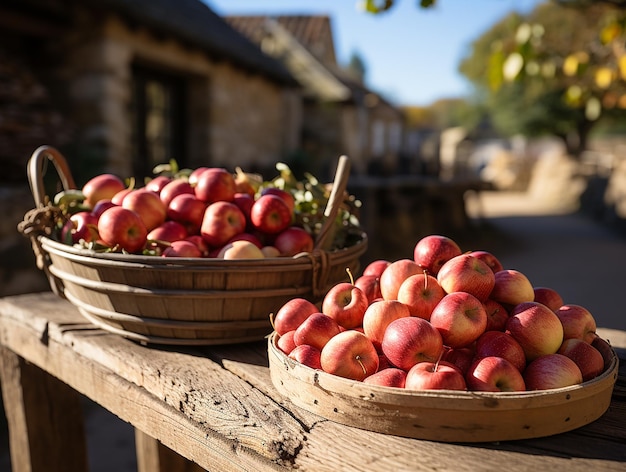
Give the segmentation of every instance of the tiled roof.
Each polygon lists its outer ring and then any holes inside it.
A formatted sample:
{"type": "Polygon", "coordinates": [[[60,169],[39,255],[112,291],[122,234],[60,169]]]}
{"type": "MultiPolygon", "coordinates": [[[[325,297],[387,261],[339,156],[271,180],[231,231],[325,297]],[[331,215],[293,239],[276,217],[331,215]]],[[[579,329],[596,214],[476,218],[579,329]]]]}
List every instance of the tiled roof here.
{"type": "Polygon", "coordinates": [[[158,31],[170,34],[206,50],[209,54],[218,59],[231,61],[244,68],[261,73],[275,80],[295,86],[295,81],[287,69],[278,61],[262,53],[258,46],[234,29],[208,6],[200,0],[88,0],[95,8],[111,9],[132,20],[158,31]]]}

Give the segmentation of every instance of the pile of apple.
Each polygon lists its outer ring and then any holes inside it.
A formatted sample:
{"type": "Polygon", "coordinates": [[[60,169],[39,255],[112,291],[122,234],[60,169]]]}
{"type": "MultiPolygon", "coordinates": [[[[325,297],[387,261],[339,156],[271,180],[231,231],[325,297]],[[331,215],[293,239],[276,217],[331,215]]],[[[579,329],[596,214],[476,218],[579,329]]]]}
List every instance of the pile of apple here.
{"type": "Polygon", "coordinates": [[[552,389],[578,384],[598,376],[605,368],[604,358],[593,343],[597,339],[595,318],[581,305],[565,304],[556,289],[534,286],[521,271],[505,269],[493,253],[482,250],[463,252],[455,241],[443,235],[429,235],[416,242],[413,259],[377,260],[367,266],[360,277],[336,284],[326,293],[320,307],[302,298],[295,298],[285,303],[272,318],[277,347],[291,358],[309,367],[342,377],[371,384],[415,390],[523,391],[552,389]]]}
{"type": "Polygon", "coordinates": [[[269,257],[286,257],[313,250],[314,242],[312,231],[296,223],[294,193],[274,186],[262,186],[242,172],[232,173],[223,168],[201,166],[185,175],[158,175],[139,188],[130,185],[114,174],[101,174],[92,178],[79,190],[62,192],[54,198],[58,204],[74,208],[60,229],[60,240],[66,243],[96,250],[168,257],[214,257],[226,259],[259,259],[269,257]]]}

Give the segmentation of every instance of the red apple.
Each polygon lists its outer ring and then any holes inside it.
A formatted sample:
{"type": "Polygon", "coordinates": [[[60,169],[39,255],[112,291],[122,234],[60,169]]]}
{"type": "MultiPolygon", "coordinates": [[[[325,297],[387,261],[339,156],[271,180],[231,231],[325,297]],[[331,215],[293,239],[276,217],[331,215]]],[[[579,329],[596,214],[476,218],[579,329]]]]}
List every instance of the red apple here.
{"type": "Polygon", "coordinates": [[[508,305],[515,305],[529,301],[533,301],[535,296],[533,286],[527,277],[522,273],[513,269],[504,269],[494,274],[495,276],[495,285],[489,297],[500,303],[508,305]]]}
{"type": "Polygon", "coordinates": [[[98,232],[102,241],[107,245],[111,247],[117,246],[127,252],[132,253],[138,252],[146,246],[147,238],[147,230],[139,215],[133,211],[119,206],[115,206],[104,211],[98,221],[98,232]]]}
{"type": "Polygon", "coordinates": [[[288,206],[281,198],[275,195],[268,194],[259,197],[254,203],[251,209],[250,220],[254,228],[266,234],[277,234],[289,227],[292,223],[293,215],[288,206]]]}
{"type": "Polygon", "coordinates": [[[486,331],[504,331],[505,329],[509,314],[502,304],[492,299],[488,299],[483,302],[487,315],[487,324],[486,331]]]}
{"type": "Polygon", "coordinates": [[[126,195],[122,201],[122,207],[132,210],[139,215],[149,232],[164,222],[167,216],[167,209],[157,193],[144,189],[134,189],[126,195]]]}
{"type": "Polygon", "coordinates": [[[257,236],[251,233],[245,232],[236,235],[227,242],[227,244],[231,242],[238,241],[247,241],[252,243],[260,249],[263,249],[263,244],[257,236]]]}
{"type": "Polygon", "coordinates": [[[589,343],[577,338],[570,338],[564,340],[557,353],[564,355],[574,361],[581,371],[583,381],[587,381],[596,377],[604,371],[604,359],[599,350],[589,343]]]}
{"type": "Polygon", "coordinates": [[[362,322],[364,334],[370,339],[378,351],[381,352],[381,344],[388,325],[395,320],[404,317],[409,317],[410,313],[408,307],[404,304],[396,300],[379,300],[371,303],[365,311],[362,322]]]}
{"type": "Polygon", "coordinates": [[[171,242],[169,243],[187,238],[189,235],[185,227],[181,224],[172,220],[168,220],[148,233],[147,239],[151,241],[160,242],[158,241],[171,242]]]}
{"type": "Polygon", "coordinates": [[[579,368],[573,360],[562,354],[555,353],[540,356],[530,362],[527,366],[523,374],[527,390],[542,390],[560,388],[583,383],[582,374],[579,368]]]}
{"type": "Polygon", "coordinates": [[[275,195],[283,199],[289,208],[292,215],[295,210],[295,199],[292,193],[286,190],[275,187],[266,187],[261,190],[260,196],[270,194],[275,195]]]}
{"type": "Polygon", "coordinates": [[[453,257],[460,255],[462,253],[458,244],[450,238],[440,235],[430,235],[422,238],[416,243],[414,250],[414,261],[429,273],[428,274],[437,277],[439,270],[444,263],[453,257]]]}
{"type": "Polygon", "coordinates": [[[265,256],[259,247],[255,243],[245,240],[235,240],[226,243],[220,250],[216,256],[217,258],[230,260],[239,259],[264,259],[265,256]]]}
{"type": "Polygon", "coordinates": [[[407,277],[401,285],[397,294],[397,300],[405,304],[408,308],[411,315],[425,319],[430,320],[431,314],[434,308],[446,294],[443,288],[441,287],[436,278],[425,273],[419,273],[407,277]]]}
{"type": "Polygon", "coordinates": [[[527,362],[531,361],[543,355],[556,353],[561,345],[563,340],[563,327],[557,315],[545,305],[533,301],[521,303],[515,306],[511,312],[506,327],[506,332],[512,336],[523,347],[527,362]]]}
{"type": "Polygon", "coordinates": [[[321,350],[330,339],[342,331],[340,327],[334,319],[322,313],[314,313],[305,319],[295,331],[294,336],[294,343],[297,345],[307,344],[315,347],[321,350]]]}
{"type": "Polygon", "coordinates": [[[289,353],[288,357],[295,360],[300,363],[311,368],[320,370],[322,369],[321,362],[321,354],[320,350],[312,346],[302,344],[304,345],[297,346],[289,353]]]}
{"type": "Polygon", "coordinates": [[[233,203],[235,203],[240,209],[246,218],[247,223],[251,226],[250,216],[252,207],[255,201],[254,197],[247,193],[241,193],[239,192],[234,195],[233,199],[233,203]]]}
{"type": "Polygon", "coordinates": [[[485,331],[487,323],[487,315],[483,304],[474,296],[467,292],[453,292],[446,295],[437,305],[433,310],[431,315],[430,322],[441,334],[444,345],[454,348],[467,346],[477,340],[485,331]]]}
{"type": "Polygon", "coordinates": [[[406,372],[398,368],[392,367],[381,369],[377,372],[365,378],[363,382],[367,384],[399,388],[404,388],[407,374],[406,372]]]}
{"type": "Polygon", "coordinates": [[[505,358],[493,356],[478,358],[472,365],[465,376],[468,389],[474,391],[501,392],[517,392],[526,390],[524,379],[520,370],[505,358]]]}
{"type": "Polygon", "coordinates": [[[445,347],[443,355],[441,359],[442,360],[454,365],[465,375],[474,360],[475,353],[473,348],[469,347],[457,348],[451,348],[445,347]]]}
{"type": "Polygon", "coordinates": [[[492,270],[494,273],[503,270],[504,268],[502,264],[498,258],[492,253],[484,250],[476,250],[469,252],[469,256],[470,255],[479,259],[486,263],[492,270]]]}
{"type": "Polygon", "coordinates": [[[414,365],[407,373],[405,384],[405,389],[412,390],[466,390],[466,383],[462,373],[457,367],[444,361],[435,362],[425,361],[414,365]]]}
{"type": "Polygon", "coordinates": [[[122,179],[113,174],[107,173],[95,176],[87,181],[82,188],[82,192],[85,197],[84,202],[86,206],[93,208],[98,201],[106,199],[111,199],[114,195],[123,190],[126,186],[122,179]]]}
{"type": "Polygon", "coordinates": [[[381,276],[383,271],[391,264],[391,261],[386,260],[382,259],[378,259],[371,262],[366,266],[361,275],[371,275],[379,277],[381,276]]]}
{"type": "Polygon", "coordinates": [[[202,166],[194,169],[193,170],[189,175],[187,180],[192,187],[194,187],[198,184],[198,176],[206,170],[211,169],[210,167],[202,166]]]}
{"type": "Polygon", "coordinates": [[[329,340],[321,351],[321,365],[323,370],[328,373],[342,377],[360,381],[378,371],[379,361],[378,353],[370,340],[362,333],[358,331],[349,329],[338,334],[329,340]]]}
{"type": "Polygon", "coordinates": [[[82,240],[86,242],[96,241],[99,238],[97,226],[99,218],[91,212],[87,211],[79,211],[79,212],[72,214],[66,224],[64,225],[61,236],[61,241],[67,244],[77,244],[82,240]]]}
{"type": "Polygon", "coordinates": [[[191,185],[186,179],[182,178],[174,178],[163,187],[159,193],[159,196],[167,208],[170,204],[174,197],[180,194],[194,194],[194,191],[191,185]]]}
{"type": "Polygon", "coordinates": [[[194,189],[195,196],[199,199],[209,204],[216,202],[232,202],[237,191],[234,175],[222,168],[209,168],[199,174],[194,189]]]}
{"type": "Polygon", "coordinates": [[[459,292],[466,292],[471,294],[481,301],[485,301],[489,296],[495,284],[495,276],[491,268],[483,261],[468,254],[461,254],[450,259],[443,264],[437,274],[437,280],[446,293],[459,292]]]}
{"type": "Polygon", "coordinates": [[[526,359],[524,351],[521,345],[509,334],[499,331],[485,331],[477,340],[475,346],[475,358],[492,357],[500,357],[506,359],[512,364],[521,372],[526,368],[526,359]]]}
{"type": "Polygon", "coordinates": [[[102,213],[107,209],[117,205],[113,203],[111,199],[101,199],[94,205],[91,211],[92,214],[98,218],[99,218],[102,213]]]}
{"type": "Polygon", "coordinates": [[[295,341],[294,340],[295,330],[292,330],[282,335],[277,337],[276,344],[279,349],[286,354],[290,354],[292,350],[296,347],[295,341]]]}
{"type": "Polygon", "coordinates": [[[272,320],[272,324],[276,332],[281,336],[289,331],[294,330],[310,315],[319,311],[318,307],[310,301],[304,298],[297,297],[289,300],[279,308],[272,320]]]}
{"type": "Polygon", "coordinates": [[[400,287],[405,280],[410,276],[416,274],[423,273],[423,269],[416,263],[409,259],[401,259],[391,262],[388,267],[384,270],[380,277],[380,283],[381,293],[384,299],[391,300],[397,299],[397,295],[400,287]]]}
{"type": "MultiPolygon", "coordinates": [[[[236,235],[245,231],[246,222],[245,217],[241,211],[234,203],[223,201],[217,201],[209,205],[205,211],[200,231],[202,236],[210,246],[217,247],[223,246],[224,244],[236,235]]],[[[204,172],[209,173],[209,171],[204,172]]]]}
{"type": "Polygon", "coordinates": [[[350,282],[340,282],[331,287],[327,292],[322,301],[322,312],[328,316],[336,320],[339,325],[346,329],[351,329],[356,328],[362,325],[364,314],[369,304],[367,297],[363,291],[350,282]]]}
{"type": "Polygon", "coordinates": [[[563,305],[564,303],[563,299],[559,293],[554,289],[549,287],[543,287],[535,287],[533,288],[535,296],[534,301],[541,303],[547,306],[553,311],[555,311],[563,305]]]}
{"type": "Polygon", "coordinates": [[[187,257],[198,258],[203,256],[200,250],[197,245],[196,245],[190,241],[184,240],[178,240],[170,243],[170,245],[164,249],[162,253],[162,257],[187,257]]]}
{"type": "Polygon", "coordinates": [[[274,240],[273,246],[277,248],[282,256],[291,257],[301,253],[312,253],[314,246],[314,240],[310,233],[301,227],[294,226],[290,226],[279,233],[274,240]]]}
{"type": "Polygon", "coordinates": [[[383,353],[393,365],[407,371],[417,363],[426,361],[435,362],[439,359],[443,352],[444,347],[441,335],[429,322],[421,318],[413,317],[403,317],[389,323],[382,340],[381,347],[383,353]]]}
{"type": "Polygon", "coordinates": [[[200,251],[202,257],[208,257],[210,249],[208,245],[204,239],[198,234],[194,234],[186,237],[183,239],[191,242],[197,246],[200,251]]]}
{"type": "Polygon", "coordinates": [[[164,175],[160,175],[153,178],[145,184],[145,190],[149,190],[159,194],[163,187],[172,180],[172,178],[164,175]]]}
{"type": "Polygon", "coordinates": [[[563,335],[564,339],[568,339],[572,338],[581,339],[588,343],[592,343],[597,336],[596,331],[596,323],[595,319],[588,309],[582,306],[573,304],[566,304],[558,308],[555,312],[563,327],[563,335]]]}
{"type": "Polygon", "coordinates": [[[361,289],[365,293],[369,303],[371,304],[374,300],[382,299],[382,295],[380,289],[380,281],[378,276],[372,275],[362,275],[355,280],[354,285],[361,289]]]}
{"type": "Polygon", "coordinates": [[[116,205],[121,206],[123,200],[126,196],[127,195],[133,191],[133,188],[124,188],[111,197],[111,202],[115,204],[116,205]]]}
{"type": "Polygon", "coordinates": [[[167,217],[182,224],[188,228],[188,233],[193,234],[199,232],[207,206],[206,203],[196,198],[194,194],[184,193],[173,197],[167,208],[167,217]]]}

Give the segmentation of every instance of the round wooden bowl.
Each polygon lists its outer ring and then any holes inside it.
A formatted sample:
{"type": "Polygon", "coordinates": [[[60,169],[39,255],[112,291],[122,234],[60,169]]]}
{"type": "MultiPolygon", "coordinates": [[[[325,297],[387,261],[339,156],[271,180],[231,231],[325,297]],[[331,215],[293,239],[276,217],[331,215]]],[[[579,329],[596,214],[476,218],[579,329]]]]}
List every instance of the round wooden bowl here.
{"type": "Polygon", "coordinates": [[[605,371],[597,377],[579,385],[549,390],[521,392],[481,392],[438,390],[411,391],[398,388],[374,386],[346,379],[307,367],[289,358],[276,346],[277,335],[274,331],[268,339],[269,367],[272,381],[276,389],[297,406],[335,422],[367,430],[406,437],[445,442],[489,442],[544,437],[572,430],[590,423],[604,414],[610,405],[612,392],[618,373],[618,357],[607,342],[599,338],[594,343],[605,359],[605,371]]]}

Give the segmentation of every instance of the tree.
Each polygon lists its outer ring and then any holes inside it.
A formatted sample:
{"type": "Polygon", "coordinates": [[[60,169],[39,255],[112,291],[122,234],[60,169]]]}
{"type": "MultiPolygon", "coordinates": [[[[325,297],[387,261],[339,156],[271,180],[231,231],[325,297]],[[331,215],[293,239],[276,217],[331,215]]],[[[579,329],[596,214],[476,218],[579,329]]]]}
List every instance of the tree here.
{"type": "Polygon", "coordinates": [[[529,135],[553,134],[563,139],[570,154],[577,156],[585,149],[589,134],[599,121],[617,116],[626,117],[626,52],[624,46],[626,35],[626,16],[624,10],[604,2],[584,6],[580,1],[543,3],[525,17],[515,14],[506,17],[474,42],[469,55],[461,62],[460,70],[476,87],[479,97],[486,103],[495,126],[506,134],[522,133],[529,135]]]}

